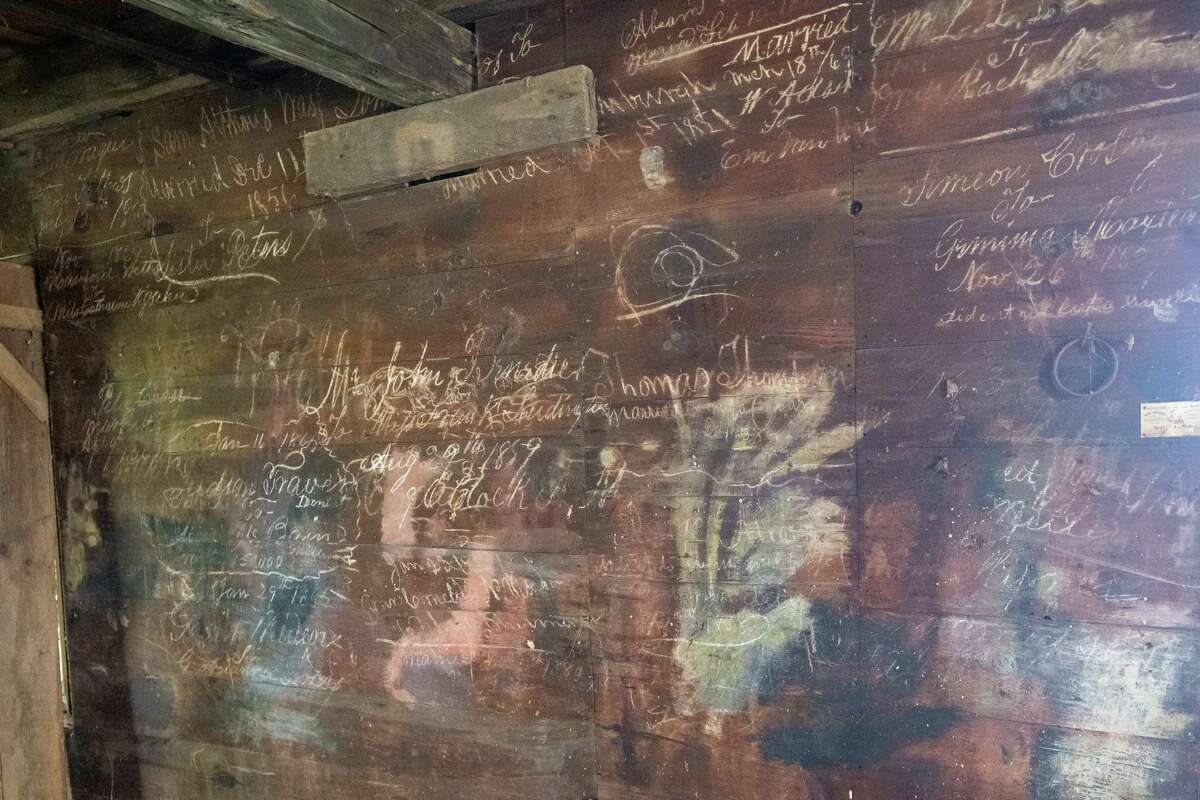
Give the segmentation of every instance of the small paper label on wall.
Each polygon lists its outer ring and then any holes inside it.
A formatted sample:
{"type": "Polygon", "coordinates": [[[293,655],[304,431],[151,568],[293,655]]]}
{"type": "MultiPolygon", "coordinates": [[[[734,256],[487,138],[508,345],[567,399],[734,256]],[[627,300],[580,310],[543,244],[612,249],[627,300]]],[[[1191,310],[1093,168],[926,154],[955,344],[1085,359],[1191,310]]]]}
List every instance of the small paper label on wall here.
{"type": "Polygon", "coordinates": [[[1180,401],[1178,402],[1145,403],[1141,404],[1141,438],[1200,437],[1200,401],[1180,401]]]}

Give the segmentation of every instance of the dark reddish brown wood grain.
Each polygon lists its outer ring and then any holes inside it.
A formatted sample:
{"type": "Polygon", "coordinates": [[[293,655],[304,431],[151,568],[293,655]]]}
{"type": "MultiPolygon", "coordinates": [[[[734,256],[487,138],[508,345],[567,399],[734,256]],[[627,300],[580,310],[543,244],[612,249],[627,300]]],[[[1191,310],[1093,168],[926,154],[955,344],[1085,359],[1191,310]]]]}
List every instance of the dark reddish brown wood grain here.
{"type": "MultiPolygon", "coordinates": [[[[956,45],[947,39],[931,49],[880,59],[878,49],[870,60],[871,81],[860,103],[867,113],[863,152],[870,156],[893,156],[979,142],[997,141],[1057,128],[1194,109],[1200,96],[1195,46],[1196,22],[1192,7],[1184,2],[1104,4],[1091,10],[1076,2],[1076,12],[1059,24],[1034,25],[1018,31],[1020,8],[997,8],[993,18],[1013,21],[1008,31],[956,45]]],[[[959,18],[948,27],[970,31],[970,23],[959,18]]],[[[966,3],[966,15],[983,3],[966,3]]],[[[1052,15],[1049,3],[1042,14],[1052,15]]],[[[1056,17],[1064,17],[1060,3],[1056,17]]]]}
{"type": "Polygon", "coordinates": [[[888,609],[956,613],[973,616],[1066,619],[1166,627],[1195,627],[1199,586],[1190,527],[1200,493],[1194,446],[1175,445],[1159,447],[1016,447],[863,449],[860,490],[864,506],[862,542],[865,551],[862,589],[865,602],[888,609]]]}
{"type": "Polygon", "coordinates": [[[34,179],[38,261],[46,310],[75,730],[70,742],[76,797],[494,798],[736,800],[1121,798],[1195,800],[1197,787],[1197,450],[1190,440],[1142,441],[1140,404],[1198,399],[1196,23],[1179,0],[557,1],[499,10],[476,24],[481,86],[580,63],[596,73],[600,132],[593,140],[334,204],[304,194],[303,165],[288,156],[302,132],[383,110],[381,104],[298,78],[247,94],[214,89],[41,141],[34,179]],[[1052,370],[1055,353],[1090,331],[1120,359],[1115,381],[1093,397],[1071,397],[1057,383],[1094,379],[1074,361],[1052,370]]]}

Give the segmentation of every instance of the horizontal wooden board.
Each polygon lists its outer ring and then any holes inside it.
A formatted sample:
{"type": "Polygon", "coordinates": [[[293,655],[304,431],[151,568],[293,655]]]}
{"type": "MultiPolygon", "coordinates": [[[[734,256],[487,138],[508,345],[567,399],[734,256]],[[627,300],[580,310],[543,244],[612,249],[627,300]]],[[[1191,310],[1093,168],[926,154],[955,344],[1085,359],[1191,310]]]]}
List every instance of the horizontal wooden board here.
{"type": "Polygon", "coordinates": [[[1057,221],[1095,217],[1108,221],[1131,215],[1194,205],[1187,187],[1196,168],[1195,113],[1179,113],[1154,120],[1107,124],[1009,141],[974,146],[941,153],[880,160],[855,168],[855,195],[862,204],[855,235],[870,241],[875,225],[917,218],[987,215],[994,224],[1005,229],[1020,228],[1027,218],[1037,220],[1052,207],[1057,221]]]}
{"type": "Polygon", "coordinates": [[[911,0],[877,0],[868,7],[867,19],[856,28],[858,48],[877,60],[913,51],[944,47],[1003,35],[1014,36],[1038,29],[1095,15],[1100,11],[1120,11],[1130,7],[1150,5],[1146,0],[1102,0],[1098,2],[1073,0],[1062,4],[1046,5],[1038,0],[911,0]]]}
{"type": "Polygon", "coordinates": [[[763,759],[756,743],[708,739],[699,731],[674,730],[669,734],[636,731],[620,726],[600,732],[597,744],[601,797],[637,800],[674,800],[681,797],[703,797],[713,791],[727,795],[749,785],[782,796],[808,797],[830,785],[832,779],[823,778],[832,771],[825,765],[801,768],[791,764],[763,759]]]}
{"type": "Polygon", "coordinates": [[[400,0],[387,9],[357,0],[319,4],[301,15],[294,15],[291,8],[275,0],[183,3],[176,0],[136,0],[136,5],[181,24],[271,55],[371,95],[402,104],[417,104],[471,90],[473,79],[471,56],[474,40],[469,31],[409,0],[400,0]]]}
{"type": "Polygon", "coordinates": [[[145,313],[159,308],[334,285],[405,275],[448,271],[482,265],[530,261],[570,254],[573,242],[562,155],[542,155],[538,171],[547,178],[533,194],[502,179],[463,193],[432,185],[345,203],[278,214],[267,220],[249,219],[199,227],[146,240],[120,241],[91,247],[58,247],[39,254],[49,320],[66,321],[129,311],[145,313]],[[500,249],[494,239],[494,230],[513,230],[516,241],[500,249]]]}
{"type": "Polygon", "coordinates": [[[83,797],[139,797],[141,787],[168,797],[218,792],[248,798],[285,790],[290,796],[319,798],[337,791],[350,791],[363,798],[419,797],[438,792],[494,792],[497,797],[519,798],[538,786],[549,786],[562,796],[585,796],[595,780],[585,767],[592,753],[592,733],[577,723],[552,720],[520,721],[510,715],[410,705],[367,703],[310,691],[282,691],[270,686],[226,687],[163,679],[138,682],[138,706],[164,709],[155,726],[150,715],[139,715],[138,738],[117,729],[78,729],[71,737],[74,784],[83,797]],[[201,699],[211,712],[208,717],[187,712],[189,698],[201,699]],[[498,726],[521,734],[504,742],[487,734],[498,726]],[[335,750],[359,766],[353,769],[328,756],[335,750]],[[441,740],[438,732],[456,731],[451,741],[441,740]]]}
{"type": "Polygon", "coordinates": [[[59,463],[59,483],[68,529],[63,542],[66,588],[73,596],[276,601],[291,604],[355,605],[364,609],[466,607],[484,611],[504,593],[542,596],[537,602],[579,611],[586,601],[584,562],[567,556],[585,548],[570,520],[580,483],[579,459],[570,443],[532,438],[379,448],[303,448],[285,452],[208,454],[106,454],[59,463]],[[112,497],[102,521],[96,518],[96,497],[112,497]]]}
{"type": "MultiPolygon", "coordinates": [[[[926,152],[968,143],[999,141],[1052,129],[1197,108],[1200,103],[1200,74],[1196,35],[1200,30],[1190,0],[1167,0],[1150,4],[1120,4],[1076,11],[1060,23],[871,62],[872,74],[861,103],[867,115],[862,144],[867,157],[926,152]]],[[[997,12],[1010,20],[1021,12],[1017,8],[997,12]]],[[[971,14],[970,2],[961,13],[971,14]]]]}
{"type": "Polygon", "coordinates": [[[487,16],[475,22],[477,79],[481,86],[504,82],[565,66],[564,9],[560,2],[535,4],[530,8],[516,8],[487,16]]]}
{"type": "Polygon", "coordinates": [[[847,209],[849,145],[853,134],[850,3],[784,3],[739,14],[722,7],[672,2],[671,8],[647,9],[632,0],[600,5],[573,1],[567,3],[567,50],[595,72],[600,112],[600,137],[580,151],[582,209],[589,224],[753,198],[793,193],[796,210],[834,214],[847,209]]]}
{"type": "Polygon", "coordinates": [[[1050,618],[1160,627],[1197,627],[1200,590],[1191,533],[1198,490],[1196,484],[1200,453],[1191,443],[1158,447],[1067,447],[863,449],[859,465],[863,506],[863,602],[887,609],[1022,619],[1050,618]]]}
{"type": "Polygon", "coordinates": [[[856,250],[856,288],[860,299],[857,332],[860,345],[868,347],[1068,335],[1087,325],[1105,334],[1196,327],[1195,309],[1200,297],[1193,267],[1197,255],[1200,208],[1164,206],[1161,210],[1100,212],[1086,219],[1064,221],[1031,217],[1016,226],[995,225],[984,214],[878,224],[856,250]]]}
{"type": "Polygon", "coordinates": [[[578,293],[582,333],[596,353],[637,358],[666,371],[690,359],[703,363],[736,363],[737,359],[768,369],[786,370],[797,365],[813,367],[843,362],[852,336],[853,266],[847,261],[812,265],[805,276],[791,267],[748,274],[732,272],[716,275],[711,282],[689,286],[691,279],[679,285],[672,278],[638,283],[630,282],[578,293]]]}
{"type": "MultiPolygon", "coordinates": [[[[788,281],[809,282],[822,280],[814,276],[831,262],[839,262],[851,257],[848,233],[852,219],[845,215],[815,216],[797,207],[794,198],[786,196],[730,205],[713,206],[677,214],[656,214],[625,222],[580,228],[577,245],[582,282],[589,286],[613,285],[631,290],[643,287],[664,289],[670,285],[690,289],[693,296],[721,289],[724,277],[770,270],[786,270],[788,281]]],[[[643,301],[632,291],[626,292],[640,318],[680,307],[679,298],[667,298],[654,302],[643,301]]]]}
{"type": "Polygon", "coordinates": [[[1200,643],[1195,632],[1049,621],[986,620],[963,617],[927,617],[879,612],[864,624],[863,656],[868,670],[868,690],[902,689],[914,704],[1016,722],[1056,725],[1081,730],[1187,742],[1194,742],[1197,706],[1187,667],[1200,643]]]}
{"type": "Polygon", "coordinates": [[[572,66],[524,79],[519,83],[499,84],[473,92],[305,134],[304,141],[308,192],[318,195],[344,197],[471,170],[490,163],[594,137],[597,125],[594,77],[585,66],[572,66]]]}
{"type": "Polygon", "coordinates": [[[1198,334],[1194,331],[1139,333],[1123,341],[1106,339],[1117,361],[1107,354],[1089,355],[1086,345],[1074,344],[1086,332],[1081,329],[1074,338],[1038,339],[908,347],[858,351],[859,431],[864,440],[907,446],[999,444],[1130,444],[1140,442],[1140,403],[1189,399],[1200,390],[1200,378],[1193,354],[1198,334]],[[1063,392],[1063,387],[1081,390],[1099,385],[1109,375],[1115,362],[1117,370],[1110,387],[1092,396],[1077,397],[1063,392]],[[1054,367],[1055,356],[1067,349],[1057,371],[1054,367]]]}
{"type": "Polygon", "coordinates": [[[68,631],[93,630],[92,637],[76,636],[69,649],[73,672],[103,674],[117,670],[143,678],[178,675],[235,683],[256,683],[355,695],[367,700],[468,709],[477,708],[530,717],[582,718],[591,713],[590,635],[584,620],[546,615],[515,608],[502,611],[388,611],[372,619],[356,608],[272,608],[268,605],[191,603],[182,605],[174,601],[130,600],[115,608],[75,607],[68,611],[68,631]]]}
{"type": "Polygon", "coordinates": [[[92,385],[72,395],[58,395],[62,446],[83,451],[208,452],[343,445],[370,442],[433,442],[453,437],[495,438],[527,432],[543,434],[571,432],[584,410],[575,393],[576,367],[553,351],[534,355],[422,361],[216,376],[165,383],[138,381],[92,385]]]}
{"type": "Polygon", "coordinates": [[[578,325],[573,286],[574,264],[553,260],[406,277],[242,299],[215,300],[147,312],[101,316],[53,326],[49,341],[58,365],[54,380],[65,389],[102,380],[125,380],[152,377],[159,382],[198,376],[344,365],[376,365],[453,357],[486,357],[501,353],[572,350],[578,325]],[[84,343],[99,338],[108,343],[113,355],[100,364],[83,350],[84,343]],[[538,327],[526,323],[537,314],[543,322],[538,327]]]}
{"type": "Polygon", "coordinates": [[[138,238],[246,218],[260,218],[319,202],[305,191],[303,154],[300,133],[379,111],[380,103],[362,100],[349,91],[309,79],[248,92],[214,90],[136,110],[127,116],[104,121],[40,144],[33,175],[36,185],[33,201],[38,214],[39,245],[88,245],[124,237],[138,238]]]}
{"type": "Polygon", "coordinates": [[[936,714],[914,710],[905,715],[876,712],[867,720],[843,715],[839,723],[828,724],[829,737],[822,728],[781,726],[756,744],[742,747],[737,756],[716,757],[714,746],[694,737],[676,737],[617,729],[604,732],[598,742],[602,796],[658,800],[704,795],[709,785],[726,786],[731,793],[748,781],[804,796],[857,796],[939,797],[948,800],[974,800],[982,796],[999,800],[1025,800],[1028,796],[1028,776],[1035,774],[1048,791],[1080,791],[1150,800],[1192,796],[1194,753],[1187,745],[1167,745],[1159,741],[1105,735],[962,716],[950,725],[938,724],[934,733],[922,737],[921,731],[935,726],[936,714]],[[859,763],[840,765],[835,760],[841,742],[859,763]]]}

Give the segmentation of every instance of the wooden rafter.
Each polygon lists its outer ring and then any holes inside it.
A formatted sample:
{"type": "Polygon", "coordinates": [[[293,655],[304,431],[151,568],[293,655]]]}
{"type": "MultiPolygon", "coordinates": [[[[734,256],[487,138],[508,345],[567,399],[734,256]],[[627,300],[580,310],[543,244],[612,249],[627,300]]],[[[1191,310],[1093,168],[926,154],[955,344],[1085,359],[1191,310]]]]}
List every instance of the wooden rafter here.
{"type": "Polygon", "coordinates": [[[268,54],[389,102],[410,106],[466,92],[473,88],[473,34],[410,0],[182,0],[128,0],[135,5],[182,24],[268,54]]]}
{"type": "Polygon", "coordinates": [[[261,82],[251,73],[233,65],[191,58],[176,50],[147,42],[106,27],[89,22],[85,19],[48,8],[41,3],[30,0],[0,0],[0,10],[18,11],[24,17],[65,35],[93,42],[104,47],[140,57],[176,68],[184,72],[221,82],[242,86],[252,86],[261,82]]]}
{"type": "MultiPolygon", "coordinates": [[[[86,55],[91,74],[106,77],[103,81],[76,80],[80,90],[77,94],[72,85],[64,95],[64,82],[76,72],[81,55],[76,47],[55,43],[47,44],[37,55],[32,90],[29,83],[18,81],[11,85],[21,87],[21,91],[0,94],[0,105],[8,112],[0,128],[0,149],[5,140],[79,123],[145,102],[201,89],[211,82],[204,72],[224,82],[232,76],[239,83],[255,80],[254,69],[239,70],[232,66],[216,66],[173,58],[177,69],[187,69],[184,74],[165,74],[154,66],[154,53],[140,45],[132,46],[127,35],[124,40],[103,35],[92,38],[91,45],[100,50],[86,55]],[[53,81],[40,79],[42,74],[53,77],[53,81]],[[48,88],[41,91],[43,82],[48,88]]],[[[543,0],[417,0],[417,4],[456,23],[465,24],[494,13],[537,5],[543,0]]],[[[77,37],[85,30],[94,30],[96,25],[79,27],[72,24],[72,35],[77,37]]],[[[10,63],[28,61],[28,54],[17,52],[10,63]]],[[[121,36],[126,26],[110,27],[107,32],[121,36]]],[[[5,0],[0,0],[0,10],[6,7],[5,0]]]]}
{"type": "Polygon", "coordinates": [[[546,0],[418,0],[420,5],[433,12],[459,23],[468,23],[492,14],[543,5],[546,0]]]}

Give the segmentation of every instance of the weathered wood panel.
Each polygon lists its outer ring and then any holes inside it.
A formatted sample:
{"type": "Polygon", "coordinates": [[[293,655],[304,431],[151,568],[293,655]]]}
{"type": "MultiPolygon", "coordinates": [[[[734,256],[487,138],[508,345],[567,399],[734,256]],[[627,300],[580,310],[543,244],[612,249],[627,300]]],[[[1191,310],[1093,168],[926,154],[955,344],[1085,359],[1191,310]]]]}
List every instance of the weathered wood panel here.
{"type": "Polygon", "coordinates": [[[464,171],[501,158],[509,158],[594,137],[597,128],[594,77],[586,67],[574,66],[527,78],[522,82],[497,85],[464,95],[304,135],[308,191],[314,194],[343,197],[464,171]]]}
{"type": "Polygon", "coordinates": [[[859,230],[866,234],[877,222],[910,220],[918,218],[985,214],[995,223],[1010,228],[1022,225],[1027,215],[1036,220],[1051,212],[1066,220],[1074,212],[1084,216],[1106,207],[1110,215],[1123,210],[1131,213],[1191,206],[1188,187],[1195,168],[1192,135],[1198,115],[1185,112],[1156,120],[1106,124],[983,146],[979,145],[941,153],[880,160],[857,168],[855,194],[863,206],[859,230]]]}
{"type": "Polygon", "coordinates": [[[35,232],[35,217],[32,206],[31,189],[27,184],[20,166],[12,151],[0,151],[0,201],[0,260],[9,260],[30,255],[36,249],[35,232]]]}
{"type": "Polygon", "coordinates": [[[217,300],[138,314],[103,316],[53,328],[51,352],[73,354],[63,360],[59,378],[86,383],[101,379],[170,378],[251,370],[300,369],[306,367],[417,362],[425,359],[529,353],[571,347],[577,315],[571,295],[574,268],[562,259],[376,281],[367,295],[360,284],[338,284],[336,288],[284,293],[257,298],[249,291],[246,299],[217,300]],[[108,337],[115,355],[103,365],[79,357],[78,344],[99,334],[108,337]],[[536,309],[546,313],[546,327],[538,329],[516,324],[515,319],[536,309]],[[406,324],[399,326],[387,311],[405,314],[406,324]]]}
{"type": "Polygon", "coordinates": [[[1073,345],[1070,337],[865,350],[858,354],[859,423],[864,439],[903,445],[949,445],[1052,443],[1057,444],[1136,444],[1141,440],[1140,403],[1188,400],[1200,393],[1200,370],[1193,355],[1200,339],[1196,331],[1139,333],[1112,345],[1116,360],[1103,353],[1093,356],[1073,345]],[[1092,396],[1076,397],[1064,392],[1063,387],[1083,390],[1116,369],[1111,388],[1092,396]],[[1070,347],[1056,371],[1055,355],[1070,347]]]}
{"type": "Polygon", "coordinates": [[[871,616],[864,638],[864,658],[870,673],[867,684],[873,688],[902,684],[912,702],[926,708],[942,708],[950,719],[966,714],[1033,724],[1058,724],[1071,729],[1194,742],[1197,706],[1186,664],[1193,662],[1199,641],[1195,633],[1044,620],[1017,622],[959,617],[925,617],[882,613],[871,616]],[[889,667],[898,661],[911,660],[913,672],[907,675],[889,667]]]}
{"type": "Polygon", "coordinates": [[[498,13],[480,20],[475,27],[477,46],[477,79],[481,86],[504,82],[566,66],[564,34],[564,9],[560,3],[549,3],[530,8],[516,8],[505,13],[498,13]]]}
{"type": "Polygon", "coordinates": [[[877,0],[871,5],[869,17],[856,29],[858,46],[863,51],[879,58],[993,37],[1002,34],[1014,36],[1036,29],[1076,20],[1082,15],[1097,14],[1096,9],[1120,11],[1130,7],[1149,5],[1145,0],[1072,0],[1057,4],[1046,4],[1038,0],[970,0],[964,3],[953,0],[877,0]]]}
{"type": "Polygon", "coordinates": [[[1198,494],[1195,445],[1176,444],[1140,448],[1023,446],[1015,448],[932,448],[867,449],[862,452],[860,489],[863,505],[863,602],[887,609],[1026,619],[1058,618],[1161,627],[1196,628],[1200,611],[1200,577],[1191,529],[1198,494]]]}
{"type": "Polygon", "coordinates": [[[1189,180],[1195,164],[1193,136],[1195,114],[1170,115],[1156,122],[1133,122],[1044,135],[996,145],[976,145],[947,153],[875,161],[855,183],[862,210],[856,223],[857,284],[863,300],[858,309],[859,342],[867,347],[1073,334],[1091,324],[1099,331],[1112,332],[1190,327],[1197,294],[1191,254],[1195,244],[1196,207],[1189,180]]]}
{"type": "Polygon", "coordinates": [[[473,37],[470,32],[409,0],[392,0],[384,5],[368,0],[344,0],[315,4],[301,13],[286,4],[270,0],[186,3],[175,0],[133,0],[133,4],[185,25],[274,56],[389,102],[410,105],[469,91],[473,83],[471,64],[473,37]]]}
{"type": "Polygon", "coordinates": [[[387,109],[385,103],[309,77],[285,78],[274,86],[243,92],[216,89],[134,109],[128,114],[37,141],[37,160],[29,179],[41,245],[91,244],[123,238],[136,238],[250,218],[260,218],[318,202],[304,191],[303,158],[300,136],[303,132],[387,109]]]}
{"type": "Polygon", "coordinates": [[[453,1],[455,14],[476,16],[480,83],[496,85],[580,63],[596,74],[600,132],[586,143],[493,162],[474,173],[334,203],[307,194],[299,136],[386,109],[333,87],[291,79],[262,92],[209,91],[41,143],[31,185],[46,310],[75,713],[71,755],[76,797],[518,797],[709,800],[869,798],[1194,800],[1197,795],[1200,553],[1194,545],[1200,457],[1182,408],[1173,439],[1142,439],[1141,404],[1197,400],[1197,83],[1195,14],[1180,0],[882,0],[859,4],[805,0],[453,1]]]}
{"type": "MultiPolygon", "coordinates": [[[[1171,2],[1104,4],[1090,9],[1078,2],[1066,22],[998,34],[992,37],[882,59],[873,57],[869,95],[862,100],[870,121],[862,152],[875,157],[934,150],[961,144],[1004,139],[1077,124],[1185,110],[1200,103],[1200,54],[1196,44],[1199,27],[1190,0],[1171,2]]],[[[998,8],[996,16],[1012,20],[1017,12],[998,8]]],[[[964,16],[983,3],[967,2],[964,16]]],[[[954,29],[961,23],[957,20],[946,23],[954,29]]]]}
{"type": "Polygon", "coordinates": [[[606,4],[567,2],[567,57],[588,64],[596,76],[600,117],[599,138],[581,151],[582,218],[590,223],[624,219],[751,198],[790,194],[797,213],[837,213],[848,210],[849,151],[854,126],[851,3],[788,2],[735,9],[696,3],[674,3],[661,9],[630,0],[606,4]]]}
{"type": "Polygon", "coordinates": [[[586,796],[595,792],[590,766],[593,735],[588,725],[546,719],[525,729],[519,742],[512,737],[499,739],[489,732],[513,725],[510,715],[391,703],[354,702],[326,692],[258,686],[248,690],[153,680],[141,684],[146,708],[172,704],[175,697],[199,698],[213,713],[175,717],[157,724],[149,713],[140,717],[138,739],[118,729],[76,730],[71,740],[77,783],[104,788],[81,796],[135,798],[149,794],[184,797],[218,793],[238,797],[286,796],[316,798],[347,791],[364,798],[415,797],[443,792],[450,796],[484,792],[502,798],[527,797],[531,791],[549,790],[557,796],[586,796]],[[341,743],[341,760],[330,760],[328,746],[335,736],[341,743]],[[272,732],[281,724],[288,725],[293,734],[285,739],[272,732]],[[271,750],[263,752],[261,743],[270,741],[271,750]],[[305,729],[324,733],[309,736],[305,729]]]}
{"type": "Polygon", "coordinates": [[[43,285],[50,322],[71,322],[132,311],[144,316],[166,307],[251,297],[265,299],[311,288],[346,285],[412,274],[443,273],[458,269],[569,257],[574,244],[567,164],[562,153],[538,154],[536,190],[528,191],[503,167],[495,167],[497,178],[470,184],[432,184],[405,191],[272,215],[269,221],[251,217],[152,237],[87,246],[65,245],[44,251],[38,258],[46,277],[43,285]],[[524,226],[518,241],[497,243],[490,234],[493,227],[524,226]],[[349,262],[335,261],[328,254],[354,255],[349,262]],[[393,240],[400,232],[410,233],[401,244],[393,240]]]}
{"type": "MultiPolygon", "coordinates": [[[[7,722],[5,735],[0,736],[0,797],[67,798],[67,763],[62,741],[64,717],[62,671],[62,615],[58,571],[49,427],[31,413],[28,399],[5,383],[6,375],[0,373],[0,633],[6,644],[0,651],[0,669],[6,677],[0,684],[0,713],[7,722]]],[[[0,353],[4,369],[11,369],[29,392],[42,393],[43,381],[41,338],[27,330],[14,330],[0,320],[0,353]]],[[[36,308],[36,291],[32,270],[0,261],[0,297],[17,307],[36,308]]]]}

